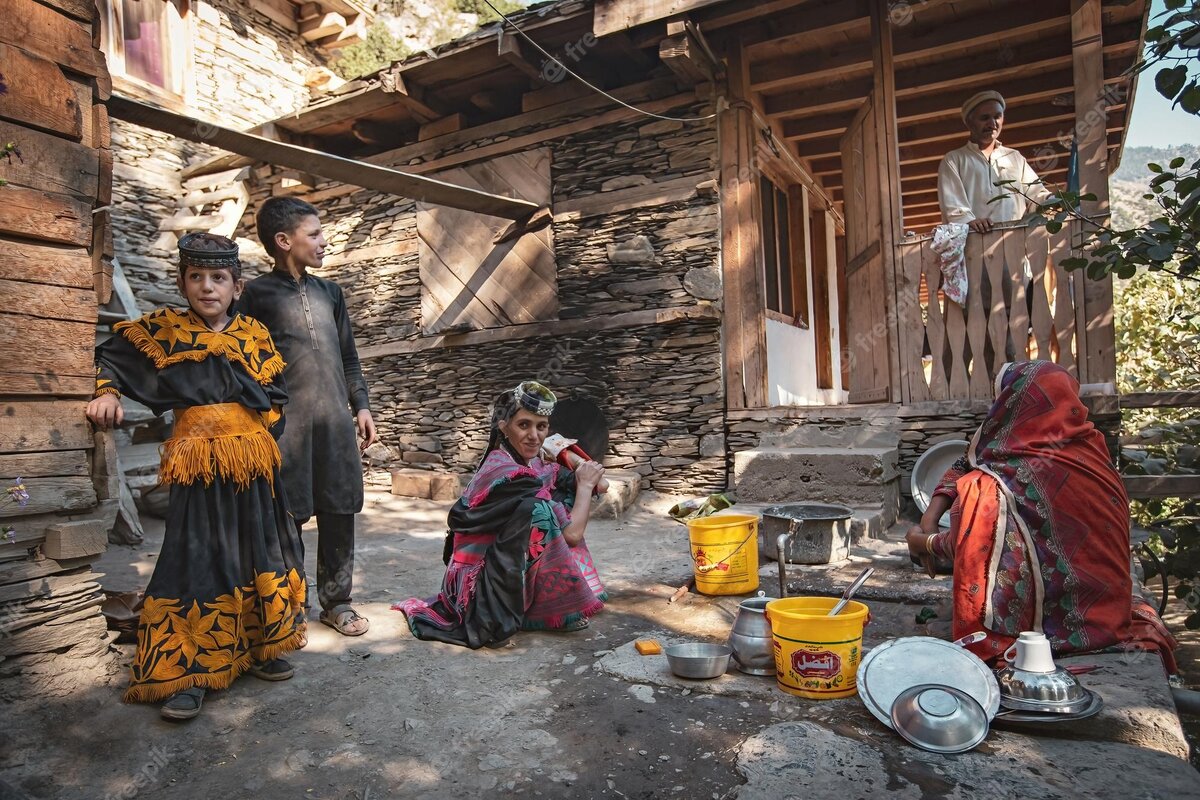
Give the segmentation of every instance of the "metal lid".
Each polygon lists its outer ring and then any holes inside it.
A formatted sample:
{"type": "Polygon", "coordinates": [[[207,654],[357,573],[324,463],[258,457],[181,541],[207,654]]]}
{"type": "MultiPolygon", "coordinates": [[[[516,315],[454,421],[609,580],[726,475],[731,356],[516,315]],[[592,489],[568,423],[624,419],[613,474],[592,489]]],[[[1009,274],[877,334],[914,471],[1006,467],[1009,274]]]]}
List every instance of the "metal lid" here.
{"type": "Polygon", "coordinates": [[[938,753],[959,753],[972,749],[986,738],[988,731],[988,716],[976,700],[961,690],[948,686],[928,684],[909,688],[898,696],[890,711],[890,718],[895,729],[906,740],[923,749],[938,753]]]}
{"type": "Polygon", "coordinates": [[[946,641],[930,637],[903,637],[885,643],[871,650],[864,658],[857,671],[857,685],[860,698],[871,713],[888,727],[892,727],[891,710],[897,698],[906,690],[936,681],[939,686],[957,689],[972,697],[983,709],[988,720],[992,719],[1000,708],[1000,691],[995,676],[983,661],[969,651],[946,641]]]}

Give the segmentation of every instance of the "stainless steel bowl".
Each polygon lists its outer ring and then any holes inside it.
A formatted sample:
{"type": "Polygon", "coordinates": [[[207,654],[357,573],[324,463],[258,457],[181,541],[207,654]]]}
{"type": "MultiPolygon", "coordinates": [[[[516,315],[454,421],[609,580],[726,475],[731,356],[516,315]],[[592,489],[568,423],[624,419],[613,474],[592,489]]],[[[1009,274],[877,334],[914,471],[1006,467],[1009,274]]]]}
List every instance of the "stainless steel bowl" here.
{"type": "Polygon", "coordinates": [[[671,670],[677,676],[693,679],[710,679],[718,677],[727,671],[732,649],[726,645],[703,643],[686,643],[669,646],[664,651],[671,670]]]}
{"type": "Polygon", "coordinates": [[[1069,671],[1061,667],[1050,673],[1031,672],[1010,666],[996,673],[1001,695],[1001,705],[1006,708],[1028,711],[1038,711],[1052,713],[1074,714],[1086,708],[1092,701],[1092,696],[1069,671]]]}
{"type": "Polygon", "coordinates": [[[968,694],[954,687],[929,684],[924,684],[909,688],[900,694],[892,705],[890,714],[893,727],[903,738],[920,748],[937,753],[959,753],[972,749],[986,738],[988,731],[988,716],[978,702],[968,694]]]}

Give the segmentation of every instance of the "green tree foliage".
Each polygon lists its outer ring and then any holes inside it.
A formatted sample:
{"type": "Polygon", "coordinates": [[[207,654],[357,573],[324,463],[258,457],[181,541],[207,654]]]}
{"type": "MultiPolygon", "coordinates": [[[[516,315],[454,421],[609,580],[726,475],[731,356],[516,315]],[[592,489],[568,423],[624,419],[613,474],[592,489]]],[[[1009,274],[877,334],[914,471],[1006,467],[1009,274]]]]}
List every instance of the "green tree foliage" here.
{"type": "MultiPolygon", "coordinates": [[[[498,20],[499,16],[491,9],[485,0],[454,0],[454,5],[459,12],[466,13],[473,13],[479,15],[479,21],[481,25],[498,20]]],[[[514,0],[490,0],[491,4],[503,14],[508,15],[522,10],[522,5],[514,0]]]]}
{"type": "Polygon", "coordinates": [[[411,52],[405,44],[393,36],[382,22],[376,21],[368,30],[366,37],[362,42],[343,48],[335,60],[331,62],[330,68],[342,78],[349,80],[373,73],[407,57],[411,52]]]}

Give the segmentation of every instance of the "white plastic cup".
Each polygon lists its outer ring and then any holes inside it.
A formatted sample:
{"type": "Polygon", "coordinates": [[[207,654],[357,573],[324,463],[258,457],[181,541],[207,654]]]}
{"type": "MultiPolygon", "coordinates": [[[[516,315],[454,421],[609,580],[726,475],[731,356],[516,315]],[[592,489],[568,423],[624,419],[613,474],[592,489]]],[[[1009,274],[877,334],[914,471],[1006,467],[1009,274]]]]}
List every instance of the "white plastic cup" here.
{"type": "Polygon", "coordinates": [[[1054,662],[1049,641],[1042,632],[1026,631],[1020,633],[1016,642],[1005,651],[1004,658],[1017,669],[1031,672],[1042,673],[1054,672],[1056,668],[1054,662]]]}

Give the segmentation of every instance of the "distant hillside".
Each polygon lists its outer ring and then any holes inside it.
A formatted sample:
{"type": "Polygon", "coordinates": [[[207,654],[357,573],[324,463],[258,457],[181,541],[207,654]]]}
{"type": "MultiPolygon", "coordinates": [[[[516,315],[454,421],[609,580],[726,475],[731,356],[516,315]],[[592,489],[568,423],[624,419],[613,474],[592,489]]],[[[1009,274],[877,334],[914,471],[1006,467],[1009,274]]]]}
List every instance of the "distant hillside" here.
{"type": "Polygon", "coordinates": [[[1147,167],[1148,162],[1166,166],[1174,157],[1183,156],[1189,164],[1200,158],[1200,146],[1185,144],[1169,148],[1137,147],[1125,148],[1120,166],[1110,179],[1110,191],[1114,225],[1118,228],[1127,228],[1142,225],[1160,215],[1161,211],[1154,202],[1143,198],[1153,174],[1147,167]]]}

